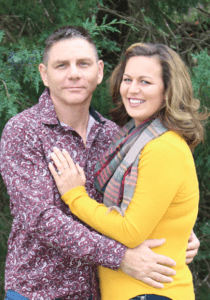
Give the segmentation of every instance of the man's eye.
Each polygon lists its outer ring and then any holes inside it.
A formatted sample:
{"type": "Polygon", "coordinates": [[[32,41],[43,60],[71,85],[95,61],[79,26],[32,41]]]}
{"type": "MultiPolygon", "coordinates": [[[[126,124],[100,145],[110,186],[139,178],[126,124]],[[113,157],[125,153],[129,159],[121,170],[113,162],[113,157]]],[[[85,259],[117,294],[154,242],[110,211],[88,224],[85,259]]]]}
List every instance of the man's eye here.
{"type": "Polygon", "coordinates": [[[57,68],[61,68],[65,67],[65,64],[61,64],[57,65],[57,68]]]}
{"type": "Polygon", "coordinates": [[[90,64],[87,62],[81,62],[80,65],[83,66],[88,66],[90,64]]]}

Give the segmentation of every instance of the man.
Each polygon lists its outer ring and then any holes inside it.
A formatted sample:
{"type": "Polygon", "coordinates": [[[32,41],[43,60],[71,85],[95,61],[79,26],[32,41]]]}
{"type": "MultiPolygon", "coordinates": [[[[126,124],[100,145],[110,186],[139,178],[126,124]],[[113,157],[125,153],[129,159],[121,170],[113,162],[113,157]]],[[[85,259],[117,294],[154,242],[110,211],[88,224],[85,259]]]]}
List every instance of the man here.
{"type": "Polygon", "coordinates": [[[175,275],[175,271],[161,264],[174,266],[175,262],[168,258],[154,254],[147,246],[160,246],[164,241],[150,241],[134,249],[128,249],[124,246],[97,233],[85,225],[75,217],[61,200],[57,189],[48,169],[48,165],[53,147],[64,148],[69,152],[74,161],[84,168],[87,178],[86,188],[90,196],[100,202],[102,201],[101,194],[94,188],[94,172],[95,164],[99,157],[108,147],[118,128],[114,123],[104,118],[90,107],[92,93],[103,78],[103,62],[98,59],[96,48],[89,34],[82,27],[67,26],[57,30],[47,39],[43,62],[38,66],[43,82],[47,88],[41,96],[37,105],[17,115],[8,122],[2,134],[1,147],[1,172],[7,187],[11,202],[11,212],[14,219],[8,243],[8,252],[5,271],[5,289],[8,293],[6,300],[19,299],[47,300],[54,299],[100,299],[98,287],[97,272],[97,265],[115,269],[121,268],[127,274],[159,288],[163,285],[157,281],[170,282],[171,278],[165,275],[175,275]]]}

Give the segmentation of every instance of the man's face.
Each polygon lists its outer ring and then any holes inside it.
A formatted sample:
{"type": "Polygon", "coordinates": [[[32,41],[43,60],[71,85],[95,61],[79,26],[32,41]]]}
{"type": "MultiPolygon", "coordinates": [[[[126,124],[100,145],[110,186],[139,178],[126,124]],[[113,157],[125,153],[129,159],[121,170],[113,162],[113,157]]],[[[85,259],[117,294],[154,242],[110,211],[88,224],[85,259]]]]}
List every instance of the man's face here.
{"type": "Polygon", "coordinates": [[[49,88],[51,98],[55,107],[64,108],[70,106],[82,105],[86,104],[89,105],[91,101],[93,91],[94,91],[97,85],[101,83],[103,76],[103,61],[97,61],[93,46],[87,41],[81,38],[73,38],[60,41],[53,45],[49,53],[47,66],[40,64],[39,69],[44,85],[49,88]]]}

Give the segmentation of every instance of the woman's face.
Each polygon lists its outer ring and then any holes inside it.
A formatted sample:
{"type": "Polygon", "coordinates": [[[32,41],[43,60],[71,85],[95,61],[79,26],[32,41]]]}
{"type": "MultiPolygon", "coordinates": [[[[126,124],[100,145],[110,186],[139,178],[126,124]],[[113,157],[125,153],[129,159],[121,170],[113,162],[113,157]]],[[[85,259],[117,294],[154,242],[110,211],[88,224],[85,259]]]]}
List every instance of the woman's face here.
{"type": "Polygon", "coordinates": [[[127,112],[135,121],[135,125],[137,126],[147,119],[153,115],[159,110],[162,105],[164,97],[164,84],[162,78],[162,68],[157,58],[156,57],[134,56],[129,59],[125,68],[120,88],[120,92],[125,108],[127,112]]]}

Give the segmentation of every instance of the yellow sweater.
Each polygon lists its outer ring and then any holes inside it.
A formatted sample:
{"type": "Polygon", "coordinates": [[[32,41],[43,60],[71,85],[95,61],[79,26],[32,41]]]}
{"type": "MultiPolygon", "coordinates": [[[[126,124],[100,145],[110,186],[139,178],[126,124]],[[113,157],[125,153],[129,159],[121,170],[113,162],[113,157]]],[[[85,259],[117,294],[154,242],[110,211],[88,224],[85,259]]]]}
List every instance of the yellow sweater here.
{"type": "Polygon", "coordinates": [[[147,239],[155,239],[166,238],[166,243],[159,247],[153,249],[154,252],[168,256],[174,259],[177,264],[175,268],[176,274],[173,278],[173,282],[165,284],[163,289],[154,288],[140,281],[134,279],[124,274],[121,270],[115,271],[105,268],[99,267],[100,284],[102,300],[127,300],[137,295],[144,294],[155,294],[165,296],[175,300],[194,300],[194,293],[191,273],[185,262],[186,250],[189,236],[196,220],[198,209],[199,194],[198,183],[194,162],[190,149],[184,140],[177,134],[170,130],[158,138],[148,143],[142,151],[138,168],[138,178],[133,198],[126,211],[124,218],[116,211],[112,211],[107,214],[107,207],[94,201],[87,194],[84,187],[77,187],[67,192],[62,198],[69,206],[72,212],[82,220],[98,231],[107,236],[120,242],[130,248],[135,247],[147,239]]]}

